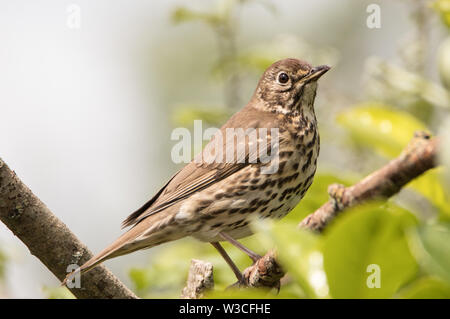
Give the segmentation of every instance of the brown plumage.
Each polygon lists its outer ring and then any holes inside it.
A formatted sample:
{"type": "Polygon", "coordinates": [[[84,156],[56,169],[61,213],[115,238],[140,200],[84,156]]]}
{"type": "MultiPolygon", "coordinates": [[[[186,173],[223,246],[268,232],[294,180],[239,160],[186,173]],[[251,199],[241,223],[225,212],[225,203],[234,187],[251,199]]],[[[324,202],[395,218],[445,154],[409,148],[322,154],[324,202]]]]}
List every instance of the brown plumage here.
{"type": "Polygon", "coordinates": [[[285,59],[272,64],[262,75],[251,101],[242,109],[230,118],[196,158],[173,176],[163,188],[149,201],[125,220],[122,226],[131,228],[103,251],[81,266],[81,272],[86,272],[105,260],[187,236],[192,236],[202,241],[211,242],[227,260],[239,279],[240,274],[217,242],[225,240],[230,241],[255,259],[259,256],[242,246],[234,240],[251,235],[250,224],[254,218],[282,218],[298,203],[312,183],[319,151],[319,135],[313,105],[317,87],[316,80],[330,68],[326,66],[312,68],[308,63],[295,59],[285,59]],[[256,135],[246,135],[229,140],[225,138],[230,129],[256,130],[256,135]],[[270,162],[263,154],[270,154],[270,162]],[[225,156],[232,153],[231,160],[225,156]],[[275,169],[270,173],[266,173],[270,168],[275,169]]]}

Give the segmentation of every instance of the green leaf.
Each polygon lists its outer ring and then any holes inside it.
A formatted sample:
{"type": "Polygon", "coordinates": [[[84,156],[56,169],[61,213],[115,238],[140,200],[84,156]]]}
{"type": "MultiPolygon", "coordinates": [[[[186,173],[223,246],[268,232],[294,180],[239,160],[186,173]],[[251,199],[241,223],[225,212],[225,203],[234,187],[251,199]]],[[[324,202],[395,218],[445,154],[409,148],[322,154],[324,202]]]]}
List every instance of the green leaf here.
{"type": "Polygon", "coordinates": [[[211,25],[216,26],[224,22],[224,18],[217,13],[211,12],[212,13],[200,12],[194,11],[184,7],[177,7],[172,13],[171,19],[175,23],[181,23],[193,21],[200,21],[211,25]]]}
{"type": "Polygon", "coordinates": [[[75,297],[70,291],[70,290],[65,287],[51,287],[43,286],[42,289],[45,296],[49,299],[75,299],[75,297]]]}
{"type": "Polygon", "coordinates": [[[410,114],[405,112],[392,110],[392,107],[377,103],[366,103],[339,114],[337,118],[338,122],[348,130],[352,139],[359,145],[364,146],[369,146],[383,156],[392,157],[398,156],[402,150],[408,143],[416,130],[423,130],[426,128],[424,124],[410,114]]]}
{"type": "Polygon", "coordinates": [[[444,188],[441,182],[441,177],[443,170],[442,168],[436,168],[429,171],[415,179],[406,186],[409,187],[416,191],[429,200],[439,211],[443,220],[450,220],[450,208],[448,194],[444,188]]]}
{"type": "Polygon", "coordinates": [[[405,228],[415,224],[415,219],[411,214],[397,207],[374,203],[355,208],[346,212],[334,222],[325,234],[323,251],[324,255],[324,266],[327,276],[331,295],[335,298],[391,298],[400,288],[417,273],[417,265],[409,250],[407,241],[404,234],[405,228]],[[379,266],[380,287],[369,288],[376,271],[370,268],[379,266]]]}
{"type": "Polygon", "coordinates": [[[4,270],[6,269],[7,257],[5,253],[3,253],[0,249],[0,282],[4,280],[6,271],[4,270]]]}
{"type": "Polygon", "coordinates": [[[206,122],[211,125],[214,125],[219,127],[228,119],[231,114],[230,110],[224,108],[212,107],[208,107],[203,105],[189,104],[184,105],[179,105],[174,112],[172,117],[172,121],[175,126],[187,127],[191,127],[195,120],[202,120],[206,122]]]}
{"type": "Polygon", "coordinates": [[[440,15],[443,22],[447,27],[450,27],[450,0],[438,0],[434,2],[432,6],[440,15]]]}
{"type": "Polygon", "coordinates": [[[400,298],[415,299],[450,299],[450,286],[444,282],[435,278],[431,277],[426,277],[415,281],[403,292],[399,296],[400,298]]]}
{"type": "Polygon", "coordinates": [[[423,268],[429,273],[443,279],[446,283],[450,285],[450,223],[438,223],[438,224],[422,226],[416,233],[412,233],[409,238],[412,249],[412,251],[423,268]]]}
{"type": "MultiPolygon", "coordinates": [[[[204,295],[206,299],[273,299],[276,295],[272,292],[262,289],[258,289],[254,288],[250,289],[249,288],[243,289],[234,289],[229,289],[223,290],[215,289],[214,291],[208,292],[204,295]]],[[[289,298],[289,296],[284,296],[285,298],[289,298]]],[[[290,298],[296,298],[291,296],[290,298]]]]}

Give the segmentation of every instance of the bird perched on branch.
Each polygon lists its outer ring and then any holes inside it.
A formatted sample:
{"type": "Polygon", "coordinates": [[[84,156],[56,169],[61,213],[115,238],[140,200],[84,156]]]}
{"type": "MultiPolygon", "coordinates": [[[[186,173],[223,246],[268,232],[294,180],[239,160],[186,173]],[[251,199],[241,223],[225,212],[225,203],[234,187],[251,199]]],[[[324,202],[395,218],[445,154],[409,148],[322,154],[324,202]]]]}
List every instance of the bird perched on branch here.
{"type": "Polygon", "coordinates": [[[245,107],[231,117],[213,137],[204,150],[182,169],[176,173],[156,195],[124,221],[123,227],[132,227],[109,246],[66,277],[64,284],[76,272],[86,272],[105,260],[189,236],[211,243],[229,264],[239,281],[242,281],[242,274],[218,242],[228,241],[243,251],[255,262],[261,257],[242,245],[236,240],[252,234],[251,223],[258,218],[281,218],[291,211],[299,202],[312,183],[319,153],[319,135],[314,107],[318,79],[329,70],[328,66],[313,67],[308,63],[295,59],[284,59],[273,64],[264,72],[250,101],[245,107]]]}

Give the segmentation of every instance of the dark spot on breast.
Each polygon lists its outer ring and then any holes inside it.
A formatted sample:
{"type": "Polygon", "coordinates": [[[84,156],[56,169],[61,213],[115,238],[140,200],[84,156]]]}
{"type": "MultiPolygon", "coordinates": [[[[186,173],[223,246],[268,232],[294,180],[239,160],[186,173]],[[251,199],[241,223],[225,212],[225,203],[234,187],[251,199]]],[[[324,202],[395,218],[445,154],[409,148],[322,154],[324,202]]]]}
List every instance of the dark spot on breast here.
{"type": "Polygon", "coordinates": [[[299,189],[300,190],[303,186],[303,182],[299,183],[295,188],[296,193],[299,189]]]}
{"type": "Polygon", "coordinates": [[[201,218],[201,220],[208,220],[216,218],[216,217],[210,214],[206,215],[203,215],[201,218]]]}
{"type": "Polygon", "coordinates": [[[271,179],[267,179],[266,181],[259,186],[259,189],[263,190],[269,186],[271,182],[271,179]]]}
{"type": "Polygon", "coordinates": [[[307,156],[307,160],[303,166],[302,165],[302,170],[304,173],[309,166],[310,166],[312,158],[313,151],[312,150],[310,151],[309,152],[307,156]]]}
{"type": "Polygon", "coordinates": [[[312,182],[313,176],[314,178],[314,173],[309,176],[308,177],[305,181],[304,184],[305,189],[308,189],[312,182]]]}
{"type": "Polygon", "coordinates": [[[239,214],[245,214],[249,212],[250,212],[250,208],[243,208],[239,210],[239,214]]]}
{"type": "Polygon", "coordinates": [[[220,210],[216,210],[210,213],[210,214],[215,215],[219,215],[224,213],[225,211],[226,213],[226,209],[218,209],[220,210]]]}
{"type": "Polygon", "coordinates": [[[240,209],[238,208],[233,208],[229,210],[229,214],[233,214],[238,212],[240,209]]]}
{"type": "Polygon", "coordinates": [[[215,196],[216,199],[220,199],[224,197],[226,195],[223,193],[217,193],[215,196]]]}
{"type": "Polygon", "coordinates": [[[197,206],[195,209],[195,213],[198,213],[202,211],[205,207],[203,206],[197,206]]]}
{"type": "Polygon", "coordinates": [[[285,160],[283,163],[282,161],[279,165],[279,170],[283,170],[285,167],[287,162],[285,160]]]}
{"type": "Polygon", "coordinates": [[[284,203],[280,205],[279,206],[274,208],[270,210],[270,213],[272,213],[279,210],[280,209],[284,206],[284,203]]]}
{"type": "Polygon", "coordinates": [[[270,198],[266,200],[262,200],[258,202],[258,206],[264,206],[268,204],[269,203],[271,199],[270,198]]]}
{"type": "Polygon", "coordinates": [[[292,151],[281,151],[283,152],[279,152],[279,157],[282,158],[286,157],[290,157],[293,153],[292,151]]]}
{"type": "Polygon", "coordinates": [[[244,220],[242,219],[243,220],[239,220],[235,222],[229,224],[228,226],[230,226],[234,228],[235,227],[241,224],[244,220]]]}

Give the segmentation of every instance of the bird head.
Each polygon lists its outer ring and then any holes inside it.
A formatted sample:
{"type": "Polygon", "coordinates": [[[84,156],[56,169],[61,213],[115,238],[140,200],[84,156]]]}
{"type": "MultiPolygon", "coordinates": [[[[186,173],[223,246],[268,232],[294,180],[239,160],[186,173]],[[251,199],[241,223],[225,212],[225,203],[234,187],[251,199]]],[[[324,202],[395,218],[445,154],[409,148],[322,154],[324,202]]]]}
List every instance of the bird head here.
{"type": "Polygon", "coordinates": [[[312,106],[315,97],[317,85],[317,80],[331,68],[325,65],[313,67],[306,62],[296,59],[290,58],[275,62],[263,74],[259,82],[253,98],[256,99],[256,103],[263,105],[266,110],[274,112],[289,113],[296,111],[300,111],[301,108],[307,105],[312,106]]]}

